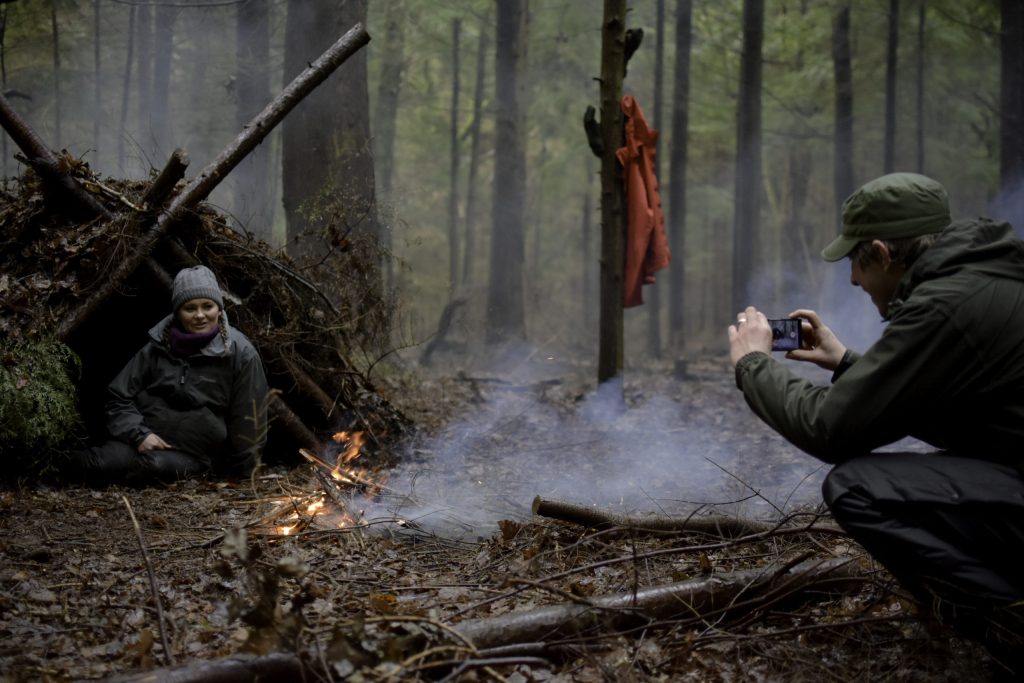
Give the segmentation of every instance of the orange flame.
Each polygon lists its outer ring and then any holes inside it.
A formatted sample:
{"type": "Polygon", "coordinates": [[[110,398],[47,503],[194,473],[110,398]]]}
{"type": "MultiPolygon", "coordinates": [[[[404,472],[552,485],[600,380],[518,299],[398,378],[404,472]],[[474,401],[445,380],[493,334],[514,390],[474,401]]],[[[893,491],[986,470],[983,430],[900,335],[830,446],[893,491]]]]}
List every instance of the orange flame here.
{"type": "MultiPolygon", "coordinates": [[[[335,481],[345,484],[368,488],[374,496],[379,490],[379,484],[368,479],[369,468],[355,467],[352,463],[360,457],[365,440],[364,433],[360,431],[352,432],[341,431],[333,435],[331,439],[342,447],[333,465],[306,449],[300,449],[300,453],[311,462],[327,471],[330,477],[335,481]]],[[[310,496],[304,502],[290,501],[296,509],[277,528],[277,534],[286,536],[293,534],[310,523],[312,519],[326,513],[324,495],[310,496]],[[306,517],[298,511],[304,507],[306,517]]],[[[331,516],[340,529],[359,524],[357,517],[362,513],[355,514],[344,510],[336,510],[331,507],[331,516]]]]}

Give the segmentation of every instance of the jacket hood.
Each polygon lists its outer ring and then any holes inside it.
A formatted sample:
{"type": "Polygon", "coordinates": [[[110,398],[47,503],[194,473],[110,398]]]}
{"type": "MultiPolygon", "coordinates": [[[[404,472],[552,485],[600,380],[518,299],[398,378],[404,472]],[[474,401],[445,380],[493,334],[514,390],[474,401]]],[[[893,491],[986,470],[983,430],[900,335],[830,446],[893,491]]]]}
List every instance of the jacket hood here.
{"type": "MultiPolygon", "coordinates": [[[[166,347],[167,343],[165,333],[167,329],[174,321],[174,312],[164,318],[150,329],[148,334],[151,341],[162,347],[166,347]]],[[[225,346],[223,335],[218,334],[202,349],[201,354],[219,356],[229,355],[231,351],[229,347],[225,346]]],[[[220,324],[227,327],[229,340],[231,337],[231,329],[226,312],[221,308],[221,315],[220,324]]]]}
{"type": "Polygon", "coordinates": [[[979,218],[954,222],[940,234],[935,243],[925,251],[911,267],[898,285],[891,305],[900,305],[920,283],[966,271],[992,277],[1024,281],[1024,242],[1016,237],[1009,223],[985,218],[979,218]]]}

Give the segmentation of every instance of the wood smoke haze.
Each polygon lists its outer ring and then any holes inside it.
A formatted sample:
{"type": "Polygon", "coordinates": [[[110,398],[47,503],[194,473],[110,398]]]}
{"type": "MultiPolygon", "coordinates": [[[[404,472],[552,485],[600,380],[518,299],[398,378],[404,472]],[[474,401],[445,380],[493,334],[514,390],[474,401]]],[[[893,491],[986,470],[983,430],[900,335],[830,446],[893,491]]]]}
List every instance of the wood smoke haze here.
{"type": "Polygon", "coordinates": [[[420,527],[448,535],[490,535],[500,519],[528,519],[534,496],[605,507],[625,514],[689,513],[713,504],[722,512],[773,516],[772,506],[752,494],[748,483],[778,507],[816,504],[821,500],[817,485],[808,479],[820,466],[781,440],[766,434],[766,428],[741,407],[742,400],[722,374],[722,389],[735,403],[691,409],[669,396],[645,396],[640,405],[620,410],[621,388],[608,386],[590,393],[568,410],[537,398],[536,386],[520,375],[516,383],[491,390],[486,402],[435,437],[404,454],[403,463],[388,476],[388,492],[364,511],[366,519],[397,518],[414,521],[420,527]],[[766,444],[757,459],[748,457],[750,438],[766,444]],[[737,448],[737,439],[748,439],[747,448],[737,448]],[[788,470],[794,460],[801,464],[788,470]]]}

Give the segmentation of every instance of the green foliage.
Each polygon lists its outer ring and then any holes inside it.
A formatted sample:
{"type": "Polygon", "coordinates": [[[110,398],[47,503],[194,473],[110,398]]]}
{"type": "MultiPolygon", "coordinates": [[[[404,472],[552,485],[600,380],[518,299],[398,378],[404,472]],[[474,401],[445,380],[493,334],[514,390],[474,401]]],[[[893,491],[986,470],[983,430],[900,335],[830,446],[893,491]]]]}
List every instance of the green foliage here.
{"type": "Polygon", "coordinates": [[[77,402],[76,380],[80,371],[80,361],[76,354],[63,344],[53,340],[37,341],[5,341],[0,344],[0,443],[5,451],[17,453],[32,453],[37,463],[69,438],[80,423],[77,402]]]}

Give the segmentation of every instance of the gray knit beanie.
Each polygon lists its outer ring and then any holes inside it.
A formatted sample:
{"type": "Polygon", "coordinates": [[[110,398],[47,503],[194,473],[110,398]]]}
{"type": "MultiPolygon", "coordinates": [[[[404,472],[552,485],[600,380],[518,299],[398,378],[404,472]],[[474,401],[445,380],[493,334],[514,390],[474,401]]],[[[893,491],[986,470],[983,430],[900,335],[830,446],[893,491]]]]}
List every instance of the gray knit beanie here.
{"type": "Polygon", "coordinates": [[[223,311],[224,305],[223,298],[215,276],[209,268],[200,265],[180,270],[173,281],[171,303],[173,312],[177,312],[180,307],[189,300],[200,298],[207,298],[213,300],[223,311]]]}

